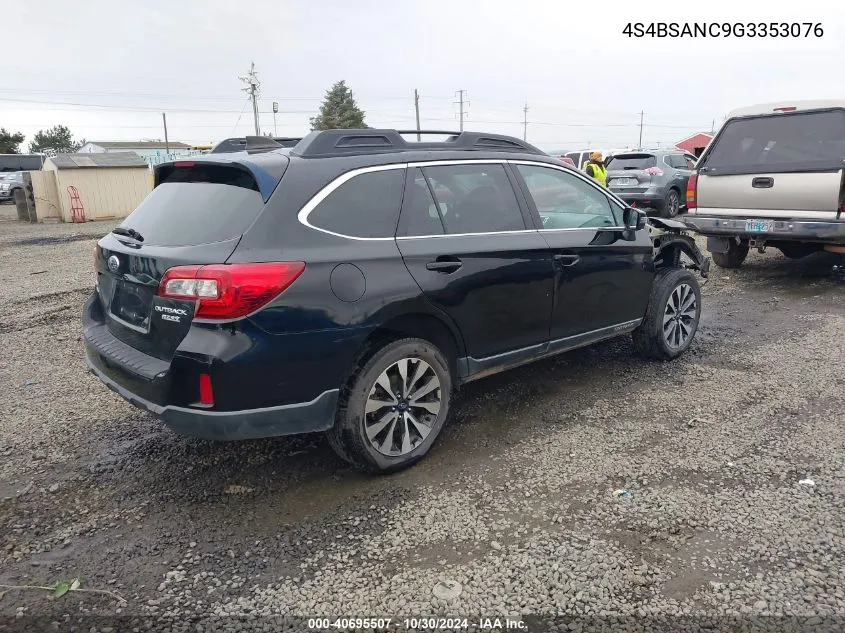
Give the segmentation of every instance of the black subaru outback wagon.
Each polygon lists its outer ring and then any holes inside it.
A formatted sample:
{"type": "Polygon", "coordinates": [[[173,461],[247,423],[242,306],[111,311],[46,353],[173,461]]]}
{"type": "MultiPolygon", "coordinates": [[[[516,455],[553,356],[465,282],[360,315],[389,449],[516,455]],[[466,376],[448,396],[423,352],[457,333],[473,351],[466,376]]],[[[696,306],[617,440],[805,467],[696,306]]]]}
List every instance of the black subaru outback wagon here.
{"type": "Polygon", "coordinates": [[[454,389],[465,382],[544,357],[631,332],[638,351],[649,357],[672,359],[687,350],[696,331],[701,309],[700,285],[688,268],[703,270],[701,255],[690,238],[648,225],[644,214],[533,146],[511,137],[464,132],[441,141],[410,142],[397,130],[315,131],[292,148],[282,148],[270,139],[250,136],[243,151],[213,154],[157,166],[153,191],[122,224],[98,242],[95,255],[96,287],[83,309],[87,365],[108,387],[184,435],[229,440],[325,431],[336,452],[358,468],[382,473],[410,465],[427,453],[446,422],[454,389]],[[693,265],[680,266],[681,252],[689,253],[693,265]]]}

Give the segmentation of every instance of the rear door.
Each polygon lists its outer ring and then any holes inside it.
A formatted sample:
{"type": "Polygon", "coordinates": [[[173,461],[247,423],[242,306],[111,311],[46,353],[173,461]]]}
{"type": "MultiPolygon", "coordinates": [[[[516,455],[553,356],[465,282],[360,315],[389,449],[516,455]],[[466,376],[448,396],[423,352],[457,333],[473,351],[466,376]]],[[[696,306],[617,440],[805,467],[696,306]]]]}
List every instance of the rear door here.
{"type": "Polygon", "coordinates": [[[186,334],[193,318],[194,302],[160,298],[156,294],[164,272],[173,266],[224,263],[233,252],[242,235],[258,216],[265,204],[256,179],[249,170],[241,166],[196,162],[168,164],[159,169],[157,186],[117,228],[98,243],[96,258],[97,293],[108,328],[115,337],[149,355],[168,360],[186,334]]]}
{"type": "Polygon", "coordinates": [[[845,158],[845,112],[841,108],[740,118],[728,121],[698,162],[697,213],[704,215],[711,211],[721,215],[835,219],[840,202],[845,158]]]}
{"type": "Polygon", "coordinates": [[[618,231],[601,230],[621,226],[621,209],[593,183],[570,172],[548,166],[515,163],[516,170],[522,178],[525,189],[542,226],[540,232],[551,248],[555,270],[555,287],[550,334],[553,349],[563,349],[606,336],[616,327],[641,319],[644,315],[653,278],[652,257],[653,247],[647,231],[638,231],[635,242],[622,240],[618,231]]]}
{"type": "Polygon", "coordinates": [[[406,266],[429,301],[451,318],[461,331],[470,359],[470,372],[523,361],[540,352],[547,342],[553,290],[553,271],[548,246],[534,227],[529,227],[504,163],[432,164],[410,169],[397,236],[397,243],[406,266]]]}
{"type": "Polygon", "coordinates": [[[676,154],[669,154],[664,157],[664,162],[667,162],[671,172],[671,180],[669,184],[677,188],[682,197],[685,195],[689,178],[692,174],[692,170],[690,166],[689,159],[681,152],[676,154]]]}

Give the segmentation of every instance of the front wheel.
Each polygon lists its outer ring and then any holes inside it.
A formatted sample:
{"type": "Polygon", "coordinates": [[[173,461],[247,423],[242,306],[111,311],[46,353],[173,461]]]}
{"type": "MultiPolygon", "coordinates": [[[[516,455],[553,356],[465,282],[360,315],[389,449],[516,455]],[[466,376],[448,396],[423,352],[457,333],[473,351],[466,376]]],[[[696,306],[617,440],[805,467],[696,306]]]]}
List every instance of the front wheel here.
{"type": "Polygon", "coordinates": [[[692,273],[682,268],[659,269],[653,283],[647,311],[641,324],[632,334],[635,348],[639,354],[647,358],[662,360],[670,360],[679,356],[687,350],[692,342],[699,323],[701,311],[701,294],[699,282],[692,273]]]}
{"type": "Polygon", "coordinates": [[[327,432],[329,443],[339,456],[357,468],[368,472],[387,473],[409,467],[425,456],[437,438],[448,416],[452,387],[452,377],[449,364],[440,350],[423,339],[407,338],[389,342],[356,367],[341,395],[334,427],[327,432]]]}

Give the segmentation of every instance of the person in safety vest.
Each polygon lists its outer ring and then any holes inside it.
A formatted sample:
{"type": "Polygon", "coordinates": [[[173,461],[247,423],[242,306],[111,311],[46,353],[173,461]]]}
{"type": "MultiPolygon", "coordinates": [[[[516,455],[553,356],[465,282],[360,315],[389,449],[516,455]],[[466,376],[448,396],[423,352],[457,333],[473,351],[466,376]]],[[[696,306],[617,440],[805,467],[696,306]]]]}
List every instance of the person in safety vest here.
{"type": "Polygon", "coordinates": [[[607,187],[607,170],[602,160],[602,153],[599,151],[595,151],[591,153],[590,159],[584,167],[586,174],[603,186],[607,187]]]}

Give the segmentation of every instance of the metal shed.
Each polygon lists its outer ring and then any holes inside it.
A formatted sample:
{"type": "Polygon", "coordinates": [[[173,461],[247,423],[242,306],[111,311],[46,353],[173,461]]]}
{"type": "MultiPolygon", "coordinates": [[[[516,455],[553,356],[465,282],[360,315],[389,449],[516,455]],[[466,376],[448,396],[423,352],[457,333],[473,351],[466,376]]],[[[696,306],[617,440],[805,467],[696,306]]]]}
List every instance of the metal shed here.
{"type": "Polygon", "coordinates": [[[133,211],[152,189],[149,169],[145,160],[133,152],[94,154],[61,154],[47,159],[41,172],[32,172],[32,179],[39,221],[52,216],[67,222],[75,222],[104,219],[123,218],[133,211]]]}

